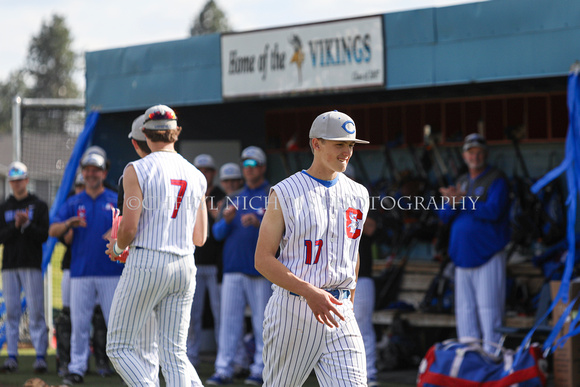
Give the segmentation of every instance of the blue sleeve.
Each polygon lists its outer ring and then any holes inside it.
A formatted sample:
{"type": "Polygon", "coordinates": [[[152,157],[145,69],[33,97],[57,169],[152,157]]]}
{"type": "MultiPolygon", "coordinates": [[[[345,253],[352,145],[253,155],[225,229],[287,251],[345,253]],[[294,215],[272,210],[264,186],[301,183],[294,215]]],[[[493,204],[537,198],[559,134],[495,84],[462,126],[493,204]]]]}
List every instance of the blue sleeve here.
{"type": "Polygon", "coordinates": [[[441,221],[445,224],[449,223],[457,216],[458,212],[457,210],[454,210],[452,206],[448,204],[445,204],[441,209],[437,211],[438,216],[441,221]]]}
{"type": "Polygon", "coordinates": [[[231,225],[226,223],[225,219],[220,219],[213,224],[212,229],[212,233],[214,238],[218,241],[223,241],[231,231],[231,225]]]}
{"type": "Polygon", "coordinates": [[[58,223],[63,222],[69,219],[72,215],[69,215],[70,213],[69,199],[62,204],[57,213],[52,219],[52,223],[58,223]]]}
{"type": "MultiPolygon", "coordinates": [[[[473,216],[478,219],[490,221],[496,221],[505,216],[506,211],[508,211],[510,202],[509,194],[509,190],[507,182],[504,178],[499,178],[494,181],[489,189],[487,198],[485,202],[475,202],[474,207],[477,210],[472,212],[473,216]]],[[[471,202],[465,204],[471,207],[471,202]]]]}

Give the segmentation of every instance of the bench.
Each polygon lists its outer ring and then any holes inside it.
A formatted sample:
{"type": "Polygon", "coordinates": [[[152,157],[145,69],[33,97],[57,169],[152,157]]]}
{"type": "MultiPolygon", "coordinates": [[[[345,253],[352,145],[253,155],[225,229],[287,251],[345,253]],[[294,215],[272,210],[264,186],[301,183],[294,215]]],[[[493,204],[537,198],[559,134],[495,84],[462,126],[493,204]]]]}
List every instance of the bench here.
{"type": "MultiPolygon", "coordinates": [[[[454,314],[426,313],[419,310],[419,306],[434,277],[438,274],[440,266],[439,262],[416,260],[409,260],[403,270],[398,299],[414,306],[416,311],[386,310],[378,310],[373,313],[373,324],[378,325],[391,325],[396,315],[409,322],[411,326],[423,328],[454,328],[456,323],[454,314]]],[[[540,269],[529,262],[507,265],[507,275],[527,288],[529,294],[534,295],[539,291],[544,282],[544,278],[540,269]]],[[[532,328],[534,321],[534,316],[517,316],[507,315],[504,321],[506,326],[521,328],[532,328]]],[[[385,262],[376,262],[373,269],[375,273],[380,273],[385,267],[385,262]]]]}

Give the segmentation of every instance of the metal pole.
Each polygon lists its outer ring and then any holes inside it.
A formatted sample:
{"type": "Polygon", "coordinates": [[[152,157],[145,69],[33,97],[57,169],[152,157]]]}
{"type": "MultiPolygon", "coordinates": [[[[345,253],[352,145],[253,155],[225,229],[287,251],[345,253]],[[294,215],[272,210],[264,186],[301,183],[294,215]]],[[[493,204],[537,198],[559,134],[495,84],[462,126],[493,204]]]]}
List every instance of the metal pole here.
{"type": "Polygon", "coordinates": [[[21,108],[22,100],[20,96],[16,96],[13,101],[12,108],[12,116],[13,120],[12,124],[13,146],[13,161],[21,161],[21,108]]]}

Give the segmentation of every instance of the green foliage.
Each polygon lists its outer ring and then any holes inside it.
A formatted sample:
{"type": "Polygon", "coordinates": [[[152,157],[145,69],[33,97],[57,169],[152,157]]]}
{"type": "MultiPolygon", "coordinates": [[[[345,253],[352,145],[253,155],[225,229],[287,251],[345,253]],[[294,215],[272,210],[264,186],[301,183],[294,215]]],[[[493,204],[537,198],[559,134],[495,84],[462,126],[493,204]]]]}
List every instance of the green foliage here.
{"type": "MultiPolygon", "coordinates": [[[[29,44],[28,54],[25,68],[13,71],[5,81],[0,83],[0,133],[11,131],[12,102],[16,96],[35,98],[79,98],[81,94],[73,78],[76,69],[77,55],[73,52],[71,35],[63,16],[53,15],[49,22],[43,22],[38,35],[33,36],[29,44]]],[[[23,119],[27,125],[34,128],[47,131],[52,130],[62,131],[65,126],[65,117],[63,113],[55,110],[51,115],[53,122],[49,124],[42,117],[44,113],[36,111],[24,115],[23,119]]]]}
{"type": "Polygon", "coordinates": [[[25,75],[23,70],[16,70],[11,73],[5,83],[0,82],[0,133],[10,132],[12,127],[11,119],[12,115],[12,101],[16,95],[26,95],[27,89],[25,82],[25,75]]]}
{"type": "Polygon", "coordinates": [[[200,14],[196,17],[190,30],[190,36],[194,36],[208,34],[212,33],[227,32],[231,31],[226,15],[217,5],[214,0],[209,0],[204,6],[200,14]]]}
{"type": "Polygon", "coordinates": [[[32,86],[29,91],[29,97],[38,98],[76,98],[80,95],[78,88],[73,80],[73,74],[75,69],[76,55],[71,49],[72,43],[71,35],[63,16],[54,15],[49,23],[43,22],[39,34],[32,38],[29,47],[27,61],[27,70],[32,79],[32,86]]]}

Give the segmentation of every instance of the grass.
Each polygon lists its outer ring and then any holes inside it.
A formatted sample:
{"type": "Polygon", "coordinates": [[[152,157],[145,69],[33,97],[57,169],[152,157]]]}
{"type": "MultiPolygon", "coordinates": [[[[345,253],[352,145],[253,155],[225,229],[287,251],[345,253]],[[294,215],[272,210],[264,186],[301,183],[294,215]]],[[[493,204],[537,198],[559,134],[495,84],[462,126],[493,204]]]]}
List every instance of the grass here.
{"type": "MultiPolygon", "coordinates": [[[[32,367],[35,358],[33,349],[24,349],[20,351],[18,372],[13,374],[0,374],[0,387],[21,387],[28,379],[38,377],[50,385],[58,386],[62,383],[62,379],[56,373],[56,364],[54,351],[49,352],[47,361],[49,366],[49,373],[42,375],[34,375],[32,367]]],[[[105,378],[101,377],[94,372],[89,371],[85,376],[83,386],[93,386],[97,387],[112,386],[123,386],[121,378],[117,375],[105,378]]],[[[214,364],[210,361],[206,361],[201,363],[197,370],[203,384],[214,373],[214,364]]],[[[306,387],[318,386],[315,376],[311,376],[304,385],[306,387]]],[[[229,386],[238,387],[245,386],[242,379],[238,379],[235,383],[229,386]]],[[[2,364],[6,358],[5,349],[0,357],[0,364],[2,364]]],[[[96,370],[92,355],[91,360],[90,370],[96,370]]],[[[166,386],[161,376],[161,386],[166,386]]]]}

